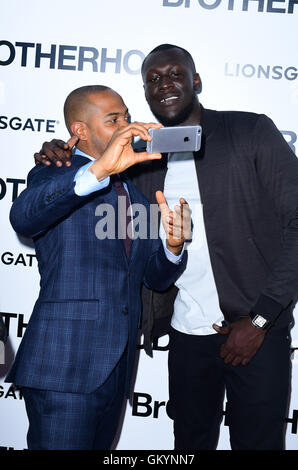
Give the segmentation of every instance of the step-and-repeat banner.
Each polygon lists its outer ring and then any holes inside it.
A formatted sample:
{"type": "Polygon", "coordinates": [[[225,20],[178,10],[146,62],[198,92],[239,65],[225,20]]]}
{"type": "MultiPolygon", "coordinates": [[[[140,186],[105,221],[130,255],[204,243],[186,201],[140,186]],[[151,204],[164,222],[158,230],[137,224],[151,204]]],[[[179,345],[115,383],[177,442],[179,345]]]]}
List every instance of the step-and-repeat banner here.
{"type": "MultiPolygon", "coordinates": [[[[28,322],[39,288],[39,277],[36,258],[31,240],[18,237],[9,224],[9,213],[12,202],[25,187],[27,173],[34,164],[33,154],[41,148],[42,142],[56,138],[67,140],[68,136],[63,119],[63,103],[70,90],[86,84],[103,84],[112,87],[122,95],[134,120],[153,120],[144,97],[140,69],[143,58],[151,49],[162,43],[172,43],[184,47],[192,54],[203,83],[200,99],[204,106],[219,110],[240,110],[264,113],[272,118],[288,143],[296,153],[298,126],[298,68],[297,55],[298,33],[298,0],[83,0],[52,0],[48,2],[37,0],[11,0],[1,3],[0,28],[0,143],[1,161],[0,184],[1,235],[0,254],[0,309],[10,334],[4,353],[0,353],[0,448],[25,449],[28,422],[21,393],[4,382],[5,375],[12,362],[28,322]]],[[[173,449],[172,422],[167,414],[168,388],[167,367],[168,337],[164,336],[154,346],[154,358],[144,355],[140,339],[138,368],[131,402],[127,405],[117,449],[173,449]]],[[[286,449],[298,449],[298,361],[295,349],[298,345],[298,329],[294,327],[292,337],[293,387],[287,423],[286,449]]],[[[218,449],[230,449],[228,429],[223,420],[218,449]]]]}

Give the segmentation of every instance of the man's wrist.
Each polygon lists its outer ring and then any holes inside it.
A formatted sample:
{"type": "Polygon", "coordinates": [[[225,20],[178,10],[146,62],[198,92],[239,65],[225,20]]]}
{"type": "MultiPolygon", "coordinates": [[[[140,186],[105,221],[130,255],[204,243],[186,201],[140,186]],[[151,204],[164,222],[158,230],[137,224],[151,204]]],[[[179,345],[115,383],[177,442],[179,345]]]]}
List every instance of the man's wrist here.
{"type": "Polygon", "coordinates": [[[251,313],[250,311],[250,316],[252,324],[257,328],[264,330],[267,330],[270,326],[271,325],[269,320],[265,318],[265,316],[252,311],[251,313]]]}
{"type": "Polygon", "coordinates": [[[175,264],[179,264],[181,262],[184,252],[184,245],[181,252],[177,255],[168,249],[167,245],[167,241],[164,237],[164,239],[162,239],[162,243],[164,250],[166,256],[169,261],[175,264]]]}
{"type": "Polygon", "coordinates": [[[109,183],[109,177],[105,178],[99,182],[96,177],[93,173],[89,171],[90,165],[91,167],[92,162],[89,163],[79,168],[75,175],[74,179],[75,183],[74,192],[79,196],[85,196],[89,195],[94,192],[105,188],[109,183]]]}
{"type": "Polygon", "coordinates": [[[169,251],[176,256],[179,256],[181,254],[183,247],[184,244],[182,244],[178,246],[171,246],[168,242],[167,240],[166,246],[169,251]]]}
{"type": "Polygon", "coordinates": [[[96,160],[89,168],[88,170],[95,175],[96,178],[99,182],[112,175],[103,169],[98,160],[96,160]]]}

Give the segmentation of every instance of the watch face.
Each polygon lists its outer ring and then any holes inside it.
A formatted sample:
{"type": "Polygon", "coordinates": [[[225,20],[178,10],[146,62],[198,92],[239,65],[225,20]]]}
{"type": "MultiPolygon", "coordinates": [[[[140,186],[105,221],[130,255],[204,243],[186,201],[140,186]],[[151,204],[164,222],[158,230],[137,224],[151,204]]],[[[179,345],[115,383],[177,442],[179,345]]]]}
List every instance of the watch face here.
{"type": "Polygon", "coordinates": [[[257,327],[262,328],[266,325],[267,321],[267,320],[260,315],[257,315],[253,320],[253,322],[257,327]]]}

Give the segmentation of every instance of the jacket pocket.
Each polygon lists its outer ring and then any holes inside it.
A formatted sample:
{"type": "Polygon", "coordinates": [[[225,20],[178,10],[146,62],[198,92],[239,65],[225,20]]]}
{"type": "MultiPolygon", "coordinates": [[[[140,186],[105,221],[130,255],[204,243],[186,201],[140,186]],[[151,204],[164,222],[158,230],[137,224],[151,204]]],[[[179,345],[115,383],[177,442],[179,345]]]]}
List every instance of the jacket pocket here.
{"type": "Polygon", "coordinates": [[[37,314],[41,319],[54,320],[97,320],[99,315],[99,300],[78,300],[74,299],[72,300],[66,299],[68,300],[39,300],[37,308],[37,314]]]}

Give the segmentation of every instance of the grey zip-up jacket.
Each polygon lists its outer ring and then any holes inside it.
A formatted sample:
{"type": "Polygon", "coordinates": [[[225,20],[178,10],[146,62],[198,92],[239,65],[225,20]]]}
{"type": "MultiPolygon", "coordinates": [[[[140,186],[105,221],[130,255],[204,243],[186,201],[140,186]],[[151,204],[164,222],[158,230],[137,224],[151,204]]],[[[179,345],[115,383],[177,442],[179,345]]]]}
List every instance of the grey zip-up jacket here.
{"type": "MultiPolygon", "coordinates": [[[[200,151],[194,154],[209,252],[221,309],[227,322],[232,322],[253,312],[260,314],[272,322],[274,328],[280,328],[291,324],[293,311],[298,295],[298,159],[274,124],[267,116],[244,112],[207,110],[202,107],[202,145],[200,151]]],[[[144,291],[143,302],[143,328],[145,349],[150,355],[152,338],[167,333],[177,289],[174,285],[168,292],[162,293],[144,291]]],[[[155,202],[155,190],[163,190],[167,166],[167,154],[162,159],[144,163],[131,168],[131,174],[137,186],[151,202],[155,202]]],[[[184,197],[179,192],[179,181],[177,181],[177,197],[184,197]]],[[[141,149],[144,144],[140,140],[135,147],[141,149]]]]}

